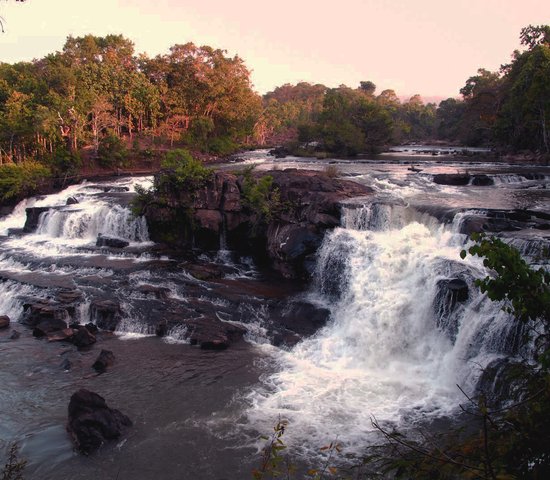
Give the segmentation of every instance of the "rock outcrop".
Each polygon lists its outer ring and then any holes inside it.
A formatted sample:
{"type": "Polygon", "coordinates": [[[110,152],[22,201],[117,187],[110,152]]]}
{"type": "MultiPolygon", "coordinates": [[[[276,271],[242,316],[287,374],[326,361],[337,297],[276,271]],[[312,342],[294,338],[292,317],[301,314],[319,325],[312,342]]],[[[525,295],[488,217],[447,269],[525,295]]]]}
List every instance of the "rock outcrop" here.
{"type": "Polygon", "coordinates": [[[10,319],[8,316],[4,315],[3,315],[1,316],[0,317],[0,329],[4,329],[8,327],[10,324],[10,319]]]}
{"type": "Polygon", "coordinates": [[[352,197],[369,195],[372,191],[367,187],[350,181],[331,178],[323,173],[293,169],[253,174],[256,181],[267,174],[272,178],[270,190],[276,199],[268,205],[269,212],[255,207],[245,195],[245,177],[223,172],[216,173],[203,188],[193,192],[175,188],[170,182],[156,182],[158,196],[143,208],[152,240],[181,248],[197,248],[201,250],[218,250],[224,244],[232,250],[245,251],[261,262],[267,263],[287,278],[308,279],[311,273],[312,259],[321,242],[326,231],[340,224],[341,202],[352,197]]]}

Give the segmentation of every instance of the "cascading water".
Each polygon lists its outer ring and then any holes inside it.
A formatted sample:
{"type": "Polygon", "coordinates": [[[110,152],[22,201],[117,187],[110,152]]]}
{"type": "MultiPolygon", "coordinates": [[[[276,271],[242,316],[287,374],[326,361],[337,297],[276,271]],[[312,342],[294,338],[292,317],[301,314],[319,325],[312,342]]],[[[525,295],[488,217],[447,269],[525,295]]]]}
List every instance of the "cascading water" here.
{"type": "Polygon", "coordinates": [[[346,209],[344,213],[345,228],[337,228],[326,237],[319,253],[316,280],[316,293],[330,302],[332,317],[330,324],[313,337],[302,342],[289,352],[278,352],[280,371],[268,378],[265,392],[251,394],[253,408],[249,411],[252,422],[279,416],[289,419],[288,440],[317,449],[335,438],[352,449],[364,447],[372,431],[371,418],[396,422],[446,414],[456,409],[463,398],[456,384],[470,392],[474,389],[482,367],[505,353],[514,353],[514,322],[494,304],[483,297],[473,285],[473,278],[485,274],[481,262],[471,258],[463,263],[458,255],[467,238],[450,226],[445,227],[430,216],[403,205],[371,204],[361,208],[346,209]],[[456,278],[471,288],[459,306],[452,302],[442,309],[441,302],[445,302],[445,282],[456,278]]]}

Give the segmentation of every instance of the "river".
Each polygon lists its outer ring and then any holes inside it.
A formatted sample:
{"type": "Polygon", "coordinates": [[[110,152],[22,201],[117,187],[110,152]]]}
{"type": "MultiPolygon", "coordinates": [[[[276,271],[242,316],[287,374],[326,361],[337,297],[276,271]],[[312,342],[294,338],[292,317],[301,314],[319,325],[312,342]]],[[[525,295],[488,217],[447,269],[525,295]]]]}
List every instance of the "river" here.
{"type": "MultiPolygon", "coordinates": [[[[269,434],[280,417],[289,421],[285,439],[297,458],[315,459],[320,447],[337,438],[347,454],[359,455],[373,437],[372,418],[402,426],[453,414],[464,399],[455,384],[472,393],[483,367],[496,359],[517,354],[517,330],[509,317],[477,291],[472,281],[486,272],[479,259],[458,257],[469,239],[462,233],[464,222],[486,209],[521,209],[550,214],[550,168],[463,161],[450,157],[409,157],[398,154],[358,160],[275,159],[262,150],[243,154],[244,164],[255,163],[260,171],[275,168],[337,169],[337,174],[372,187],[376,194],[366,199],[355,199],[343,207],[343,224],[327,235],[318,255],[315,279],[305,293],[260,271],[250,259],[215,252],[200,261],[223,267],[223,278],[197,281],[186,269],[186,262],[160,253],[149,239],[145,222],[132,216],[128,205],[136,185],[150,186],[152,178],[127,178],[72,186],[57,194],[24,200],[9,216],[0,219],[0,314],[12,317],[11,329],[0,332],[1,440],[4,450],[12,440],[21,444],[21,455],[27,459],[26,479],[153,479],[233,479],[248,478],[259,460],[260,435],[269,434]],[[70,345],[35,339],[27,328],[16,323],[28,298],[48,298],[61,289],[77,289],[84,296],[75,315],[84,323],[90,321],[90,304],[96,300],[117,300],[123,316],[114,334],[103,333],[93,350],[79,352],[70,345]],[[103,446],[98,453],[86,458],[74,453],[65,429],[69,397],[77,388],[88,388],[104,396],[108,404],[126,413],[135,423],[120,442],[103,446]],[[245,340],[222,352],[202,350],[188,344],[186,328],[173,328],[164,339],[155,336],[147,319],[180,307],[210,310],[223,319],[227,309],[239,310],[240,323],[249,330],[245,340]],[[330,321],[323,329],[292,348],[274,347],[266,302],[304,299],[330,309],[330,321]],[[434,174],[459,172],[490,176],[491,186],[454,186],[434,184],[434,174]],[[468,286],[468,299],[451,305],[442,298],[442,284],[457,277],[468,286]],[[90,366],[101,347],[115,352],[116,365],[104,375],[94,376],[90,366]],[[22,233],[26,207],[56,207],[41,214],[35,233],[22,233]],[[95,247],[98,233],[128,240],[131,245],[121,250],[95,247]],[[162,300],[152,297],[143,287],[161,287],[167,296],[162,300]],[[14,328],[22,334],[16,341],[9,338],[14,328]],[[66,358],[72,365],[67,371],[60,366],[66,358]],[[67,206],[69,197],[79,202],[67,206]]],[[[508,232],[504,235],[536,263],[543,247],[549,245],[549,230],[533,229],[508,232]]],[[[221,168],[241,168],[233,163],[221,168]]]]}

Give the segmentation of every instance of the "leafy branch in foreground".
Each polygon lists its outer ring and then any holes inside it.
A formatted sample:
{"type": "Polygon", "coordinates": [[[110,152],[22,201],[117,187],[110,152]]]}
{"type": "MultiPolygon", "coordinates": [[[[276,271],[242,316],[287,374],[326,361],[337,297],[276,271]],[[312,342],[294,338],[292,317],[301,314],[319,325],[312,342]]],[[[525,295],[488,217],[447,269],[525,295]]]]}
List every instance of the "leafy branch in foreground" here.
{"type": "Polygon", "coordinates": [[[6,463],[1,472],[0,480],[23,480],[23,475],[22,473],[26,466],[27,461],[19,458],[18,454],[19,452],[19,448],[17,444],[13,443],[9,449],[8,458],[6,463]]]}

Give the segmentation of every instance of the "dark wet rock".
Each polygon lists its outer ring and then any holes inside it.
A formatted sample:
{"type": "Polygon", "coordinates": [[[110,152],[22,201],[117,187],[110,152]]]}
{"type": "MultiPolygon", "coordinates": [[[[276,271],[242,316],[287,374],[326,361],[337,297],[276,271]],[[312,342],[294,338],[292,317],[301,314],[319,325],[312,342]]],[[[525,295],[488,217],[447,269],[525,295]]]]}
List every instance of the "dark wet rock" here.
{"type": "Polygon", "coordinates": [[[476,385],[476,393],[484,395],[491,404],[493,408],[501,407],[513,400],[517,401],[521,399],[523,385],[527,376],[524,371],[526,366],[522,364],[506,358],[501,358],[493,361],[484,369],[476,385]]]}
{"type": "Polygon", "coordinates": [[[141,293],[147,296],[151,296],[157,299],[163,300],[167,299],[170,293],[170,289],[165,287],[160,287],[146,284],[148,285],[140,285],[137,290],[141,293]]]}
{"type": "Polygon", "coordinates": [[[71,436],[77,450],[85,454],[89,454],[96,450],[107,440],[113,440],[119,438],[123,431],[124,427],[130,427],[132,423],[129,418],[118,410],[109,408],[106,403],[104,398],[93,392],[82,389],[72,395],[70,401],[68,409],[68,422],[67,429],[71,436]]]}
{"type": "Polygon", "coordinates": [[[270,318],[273,325],[274,332],[273,336],[274,344],[278,346],[283,344],[289,346],[293,346],[304,337],[312,335],[325,325],[330,317],[330,310],[305,301],[296,301],[292,302],[282,301],[272,303],[270,307],[270,318]]]}
{"type": "Polygon", "coordinates": [[[23,230],[25,233],[29,233],[34,232],[37,228],[39,224],[39,218],[42,213],[46,212],[52,208],[50,207],[30,207],[26,209],[26,221],[23,230]]]}
{"type": "Polygon", "coordinates": [[[92,366],[93,369],[100,373],[104,373],[107,369],[113,365],[115,360],[114,352],[107,350],[102,350],[92,366]]]}
{"type": "Polygon", "coordinates": [[[224,266],[220,265],[201,263],[188,263],[184,265],[185,270],[198,280],[206,281],[210,281],[216,279],[222,278],[224,275],[224,266]]]}
{"type": "Polygon", "coordinates": [[[66,308],[44,300],[37,300],[36,302],[24,304],[23,309],[22,323],[28,326],[38,328],[46,334],[58,330],[62,330],[67,328],[67,321],[69,318],[69,314],[66,308]]]}
{"type": "Polygon", "coordinates": [[[56,331],[47,335],[47,339],[49,342],[64,341],[71,341],[74,335],[74,330],[71,328],[64,328],[66,329],[56,331]]]}
{"type": "Polygon", "coordinates": [[[280,146],[272,149],[268,152],[270,156],[271,155],[277,158],[285,158],[285,157],[290,155],[291,154],[289,150],[285,147],[280,146]]]}
{"type": "Polygon", "coordinates": [[[99,328],[105,330],[114,331],[120,321],[120,307],[117,302],[110,300],[95,300],[90,305],[90,314],[92,322],[99,328]]]}
{"type": "Polygon", "coordinates": [[[433,304],[434,311],[434,315],[437,320],[437,326],[446,333],[451,340],[455,339],[459,329],[457,311],[459,305],[464,303],[469,297],[469,288],[468,283],[464,280],[457,277],[452,279],[443,279],[438,281],[436,285],[436,293],[433,304]]]}
{"type": "Polygon", "coordinates": [[[74,197],[69,197],[66,202],[66,203],[67,206],[77,204],[80,202],[74,197]]]}
{"type": "Polygon", "coordinates": [[[67,371],[71,369],[72,365],[69,359],[65,358],[62,362],[60,366],[64,371],[67,371]]]}
{"type": "Polygon", "coordinates": [[[156,324],[155,331],[156,336],[162,337],[166,336],[166,335],[168,331],[168,324],[165,322],[156,324]]]}
{"type": "Polygon", "coordinates": [[[206,317],[200,317],[192,319],[185,322],[189,332],[189,340],[192,345],[198,345],[201,349],[216,350],[223,350],[229,347],[231,343],[241,340],[246,332],[246,328],[206,317]]]}
{"type": "Polygon", "coordinates": [[[490,186],[494,185],[494,180],[490,177],[487,175],[483,175],[479,174],[481,175],[474,175],[471,180],[471,184],[477,186],[490,186]]]}
{"type": "Polygon", "coordinates": [[[443,185],[460,186],[467,185],[470,183],[471,177],[469,174],[436,174],[433,178],[434,183],[443,185]]]}
{"type": "Polygon", "coordinates": [[[98,331],[99,330],[97,326],[91,322],[84,325],[87,330],[91,333],[95,335],[98,331]]]}
{"type": "Polygon", "coordinates": [[[19,338],[20,338],[20,334],[17,330],[13,330],[10,336],[10,339],[15,340],[19,338]]]}
{"type": "Polygon", "coordinates": [[[96,242],[96,246],[103,247],[119,248],[123,248],[129,246],[129,242],[125,240],[100,234],[99,233],[96,242]]]}
{"type": "Polygon", "coordinates": [[[481,210],[474,214],[470,214],[464,218],[460,226],[460,232],[469,235],[472,233],[491,232],[495,233],[502,232],[514,232],[526,229],[546,229],[547,222],[550,220],[550,215],[544,212],[518,209],[512,210],[487,209],[481,210]]]}
{"type": "Polygon", "coordinates": [[[79,327],[74,334],[72,338],[73,344],[79,349],[83,349],[89,347],[95,343],[96,343],[96,338],[94,334],[88,330],[87,326],[79,326],[79,327]]]}
{"type": "Polygon", "coordinates": [[[9,316],[3,315],[4,316],[0,316],[0,329],[4,329],[10,326],[10,320],[9,316]]]}

